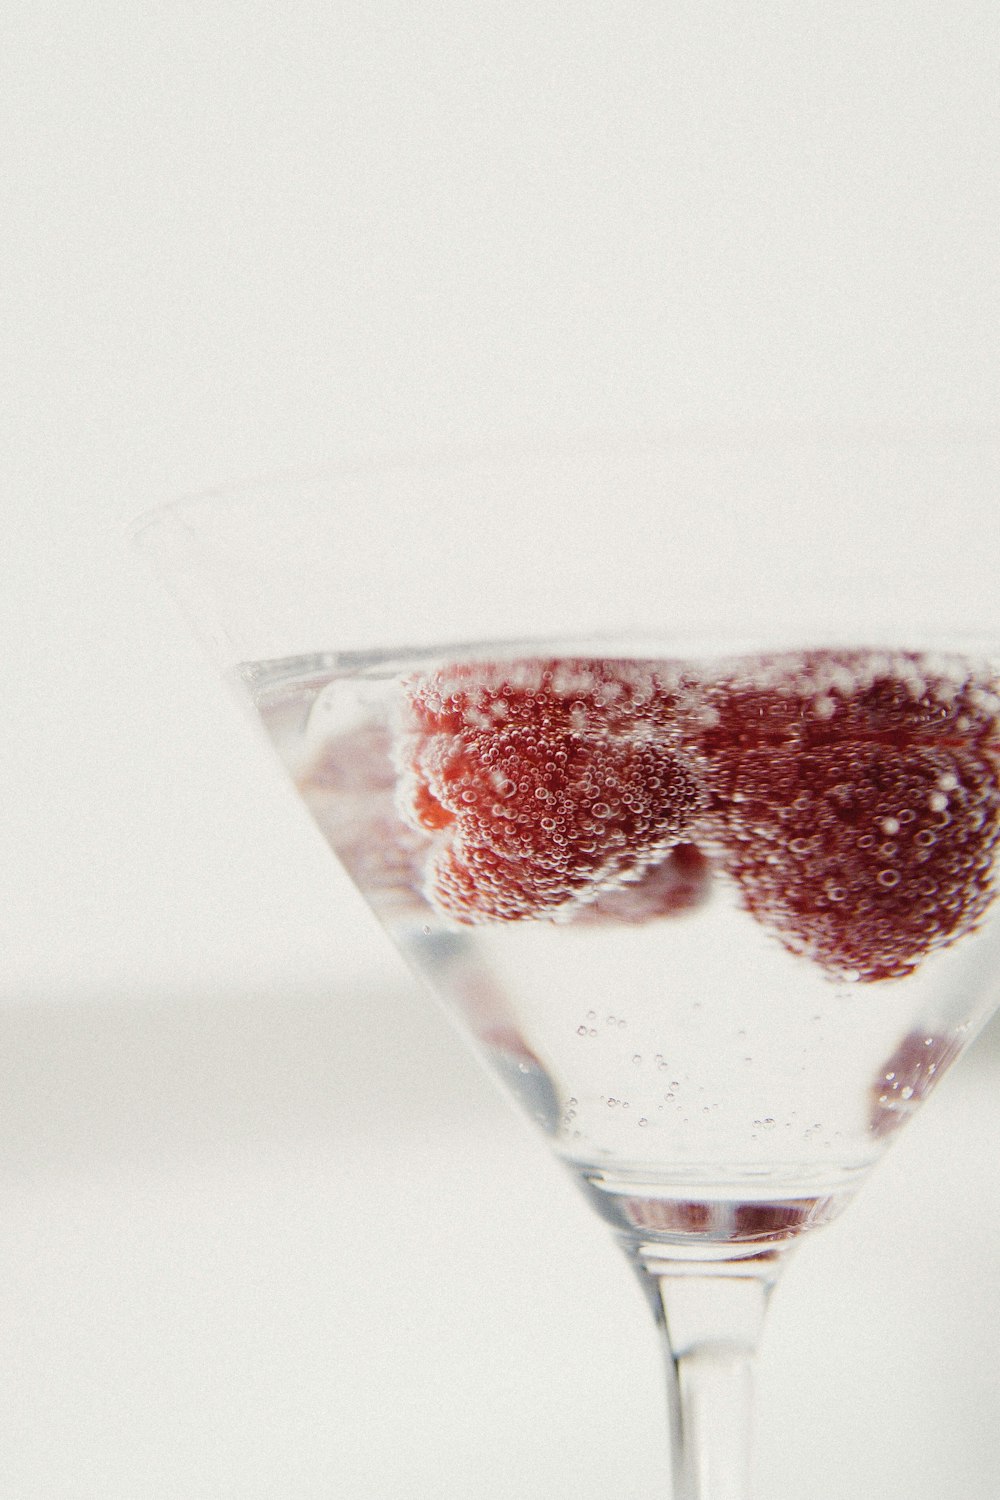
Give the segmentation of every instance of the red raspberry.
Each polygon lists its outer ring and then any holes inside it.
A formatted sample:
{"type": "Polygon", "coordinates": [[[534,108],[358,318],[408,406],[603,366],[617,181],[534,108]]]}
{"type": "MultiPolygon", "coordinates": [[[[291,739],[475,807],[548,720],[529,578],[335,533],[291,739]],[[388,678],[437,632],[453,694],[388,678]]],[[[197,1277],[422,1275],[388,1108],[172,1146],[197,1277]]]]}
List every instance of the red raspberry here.
{"type": "Polygon", "coordinates": [[[973,928],[994,897],[994,858],[1000,840],[1000,731],[1000,702],[991,683],[979,681],[954,663],[905,655],[817,652],[749,663],[737,678],[715,684],[706,694],[714,721],[701,735],[719,828],[722,861],[739,888],[745,907],[790,949],[813,959],[833,977],[871,981],[904,977],[932,950],[946,946],[973,928]]]}
{"type": "Polygon", "coordinates": [[[611,922],[634,926],[660,918],[677,916],[702,906],[709,897],[711,885],[711,863],[699,847],[692,842],[678,843],[659,863],[650,866],[640,878],[598,895],[594,901],[581,908],[576,922],[611,922]]]}
{"type": "Polygon", "coordinates": [[[787,749],[803,751],[838,747],[854,737],[906,751],[916,744],[967,748],[983,742],[997,748],[1000,735],[1000,684],[978,679],[958,659],[872,651],[813,651],[749,659],[702,688],[700,745],[703,751],[715,758],[714,781],[721,789],[741,750],[787,749]]]}
{"type": "Polygon", "coordinates": [[[670,696],[649,663],[572,659],[455,665],[409,682],[397,756],[403,776],[400,807],[411,824],[436,836],[429,860],[425,889],[433,903],[463,924],[570,913],[575,906],[644,873],[678,843],[705,799],[699,781],[681,748],[679,732],[670,725],[670,696]]]}
{"type": "Polygon", "coordinates": [[[881,1138],[894,1134],[907,1120],[933,1089],[962,1051],[964,1043],[962,1036],[947,1033],[941,1034],[916,1031],[907,1034],[892,1055],[886,1059],[878,1077],[872,1084],[870,1126],[872,1133],[881,1138]]]}
{"type": "Polygon", "coordinates": [[[419,874],[425,840],[411,829],[401,825],[395,806],[395,778],[389,732],[380,726],[359,726],[327,742],[320,754],[299,772],[295,782],[320,828],[347,871],[377,912],[383,917],[420,909],[419,874]]]}

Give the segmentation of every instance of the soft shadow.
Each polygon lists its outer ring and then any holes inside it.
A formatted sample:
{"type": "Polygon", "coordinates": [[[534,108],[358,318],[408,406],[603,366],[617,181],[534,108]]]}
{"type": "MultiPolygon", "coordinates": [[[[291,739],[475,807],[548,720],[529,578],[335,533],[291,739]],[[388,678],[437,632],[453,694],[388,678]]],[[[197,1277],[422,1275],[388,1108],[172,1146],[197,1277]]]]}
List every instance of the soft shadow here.
{"type": "Polygon", "coordinates": [[[26,1001],[0,1009],[0,1168],[9,1180],[46,1172],[144,1165],[167,1167],[201,1157],[284,1154],[305,1142],[334,1146],[348,1134],[387,1135],[449,1123],[497,1107],[468,1053],[430,1000],[416,986],[185,998],[165,995],[26,1001]]]}

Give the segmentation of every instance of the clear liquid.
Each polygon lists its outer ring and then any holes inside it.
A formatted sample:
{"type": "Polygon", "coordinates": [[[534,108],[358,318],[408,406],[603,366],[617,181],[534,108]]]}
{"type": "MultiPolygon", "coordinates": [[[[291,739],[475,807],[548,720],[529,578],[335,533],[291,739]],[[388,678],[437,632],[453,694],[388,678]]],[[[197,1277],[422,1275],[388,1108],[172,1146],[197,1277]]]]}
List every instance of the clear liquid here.
{"type": "Polygon", "coordinates": [[[702,861],[666,863],[670,898],[648,917],[629,874],[596,905],[585,898],[575,910],[483,922],[458,920],[428,893],[427,862],[437,837],[400,812],[400,707],[413,674],[432,670],[427,661],[364,664],[319,657],[248,666],[243,673],[265,728],[319,827],[403,953],[472,1036],[479,1054],[541,1128],[601,1211],[629,1242],[654,1244],[660,1254],[732,1257],[783,1242],[835,1213],[989,1013],[1000,951],[1000,924],[991,905],[968,931],[930,950],[904,972],[872,982],[814,960],[752,910],[746,891],[710,846],[702,861]]]}

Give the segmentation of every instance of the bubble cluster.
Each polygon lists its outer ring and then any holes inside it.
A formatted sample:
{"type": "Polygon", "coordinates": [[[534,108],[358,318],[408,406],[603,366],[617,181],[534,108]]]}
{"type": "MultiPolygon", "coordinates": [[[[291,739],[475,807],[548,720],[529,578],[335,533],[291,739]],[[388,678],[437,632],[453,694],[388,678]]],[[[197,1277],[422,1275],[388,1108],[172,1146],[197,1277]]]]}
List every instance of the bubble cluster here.
{"type": "Polygon", "coordinates": [[[996,854],[1000,841],[1000,691],[991,676],[959,658],[879,651],[817,651],[732,660],[709,668],[681,663],[575,659],[456,665],[409,681],[397,737],[398,805],[409,828],[426,840],[425,895],[441,912],[464,924],[531,917],[638,924],[691,909],[707,898],[713,871],[731,882],[744,909],[793,952],[813,961],[837,981],[856,983],[905,977],[929,953],[973,929],[994,897],[996,854]]]}
{"type": "Polygon", "coordinates": [[[678,751],[678,729],[671,728],[661,685],[643,664],[583,660],[514,663],[451,668],[411,683],[396,756],[402,768],[400,807],[409,825],[435,836],[425,879],[428,895],[438,908],[464,923],[556,914],[624,881],[638,879],[676,845],[705,800],[696,771],[678,751]]]}
{"type": "Polygon", "coordinates": [[[879,653],[811,653],[808,657],[770,659],[729,687],[712,689],[719,717],[704,741],[723,833],[718,845],[721,862],[738,887],[745,908],[793,951],[810,958],[838,979],[853,982],[905,977],[930,952],[973,928],[994,896],[994,869],[1000,830],[998,772],[1000,699],[953,663],[879,653]]]}

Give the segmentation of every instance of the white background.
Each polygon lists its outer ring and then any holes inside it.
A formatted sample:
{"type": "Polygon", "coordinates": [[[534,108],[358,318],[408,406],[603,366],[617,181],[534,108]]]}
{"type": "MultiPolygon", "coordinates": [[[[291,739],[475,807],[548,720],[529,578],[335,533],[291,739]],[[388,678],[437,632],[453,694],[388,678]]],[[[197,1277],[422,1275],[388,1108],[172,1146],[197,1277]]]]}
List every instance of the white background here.
{"type": "MultiPolygon", "coordinates": [[[[131,516],[174,493],[382,450],[689,419],[995,423],[999,390],[1000,26],[991,3],[541,4],[115,4],[8,0],[0,25],[0,617],[5,724],[0,740],[0,933],[3,1322],[0,1478],[25,1500],[146,1496],[656,1495],[663,1487],[651,1341],[635,1296],[600,1234],[425,1008],[302,822],[124,535],[131,516]]],[[[914,1129],[868,1202],[801,1256],[776,1307],[762,1375],[761,1495],[846,1497],[894,1486],[914,1497],[995,1494],[999,1269],[994,1069],[987,1046],[914,1129]]]]}

